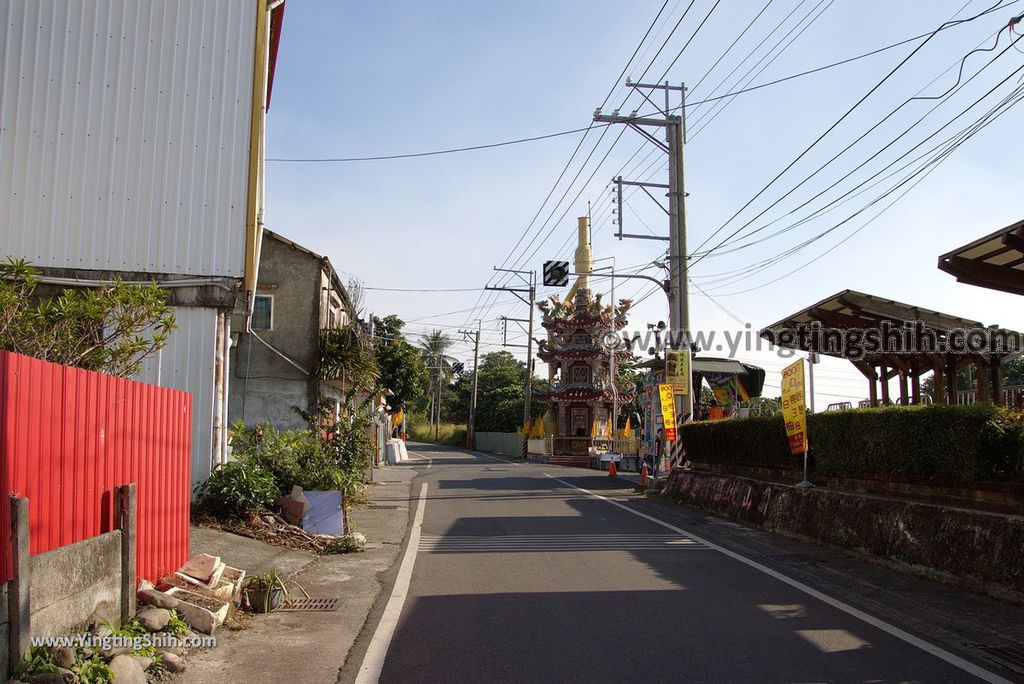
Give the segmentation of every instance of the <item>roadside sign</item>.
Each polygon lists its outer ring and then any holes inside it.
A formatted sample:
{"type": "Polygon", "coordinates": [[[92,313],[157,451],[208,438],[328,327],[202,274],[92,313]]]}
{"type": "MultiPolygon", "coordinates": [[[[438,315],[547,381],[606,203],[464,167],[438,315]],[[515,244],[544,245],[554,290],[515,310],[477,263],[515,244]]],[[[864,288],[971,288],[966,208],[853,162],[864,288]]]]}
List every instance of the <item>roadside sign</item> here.
{"type": "Polygon", "coordinates": [[[666,382],[674,387],[674,394],[689,394],[691,381],[690,362],[691,351],[688,349],[671,349],[667,351],[666,358],[666,382]]]}
{"type": "Polygon", "coordinates": [[[543,282],[545,286],[552,286],[560,287],[568,285],[569,269],[569,261],[547,261],[544,263],[543,276],[543,282]]]}
{"type": "Polygon", "coordinates": [[[805,454],[808,448],[803,359],[799,359],[782,371],[782,411],[791,453],[795,455],[800,454],[805,454]]]}
{"type": "Polygon", "coordinates": [[[663,428],[666,441],[674,441],[677,439],[674,401],[674,389],[672,384],[664,383],[659,385],[659,396],[663,421],[663,428]]]}

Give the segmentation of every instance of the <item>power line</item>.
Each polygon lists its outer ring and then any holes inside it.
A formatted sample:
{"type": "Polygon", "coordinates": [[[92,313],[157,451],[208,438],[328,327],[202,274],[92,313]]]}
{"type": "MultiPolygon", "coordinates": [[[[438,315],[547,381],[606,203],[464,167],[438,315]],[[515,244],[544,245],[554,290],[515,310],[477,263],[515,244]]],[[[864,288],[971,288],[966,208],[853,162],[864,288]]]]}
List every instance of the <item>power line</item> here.
{"type": "MultiPolygon", "coordinates": [[[[918,168],[863,207],[830,228],[807,240],[757,265],[746,269],[746,273],[724,279],[734,283],[752,276],[754,272],[764,270],[816,242],[844,225],[885,198],[916,177],[921,176],[908,190],[901,193],[900,198],[919,183],[965,142],[990,124],[1020,101],[1024,87],[1017,88],[996,105],[972,123],[916,159],[901,168],[905,168],[930,155],[931,159],[922,164],[918,168]]],[[[785,277],[813,263],[845,242],[865,228],[896,202],[894,201],[868,222],[831,248],[795,270],[787,273],[785,277]]],[[[998,85],[1004,84],[1024,68],[1023,65],[998,85]]],[[[720,296],[731,296],[744,293],[754,289],[730,293],[720,293],[720,296]]],[[[969,109],[993,92],[995,88],[969,107],[969,109]]],[[[777,281],[776,279],[760,285],[759,288],[777,281]]],[[[897,174],[901,169],[888,176],[885,180],[897,174]]],[[[963,112],[953,119],[959,118],[963,112]]]]}
{"type": "MultiPolygon", "coordinates": [[[[952,26],[973,21],[993,11],[1002,5],[1001,0],[991,8],[970,18],[956,21],[948,21],[933,31],[916,47],[838,119],[832,124],[781,171],[749,200],[731,217],[703,241],[693,252],[699,252],[705,245],[763,194],[815,147],[844,121],[929,42],[941,31],[952,26]]],[[[691,267],[695,265],[717,248],[722,246],[726,241],[733,238],[749,224],[749,222],[735,231],[713,248],[692,262],[691,267]]]]}
{"type": "Polygon", "coordinates": [[[400,292],[473,292],[485,290],[485,288],[476,287],[466,288],[398,288],[376,287],[370,287],[364,286],[362,290],[373,291],[400,292]]]}
{"type": "MultiPolygon", "coordinates": [[[[938,108],[949,100],[954,93],[968,84],[1010,49],[1010,45],[961,84],[963,60],[960,61],[961,73],[956,84],[940,96],[914,97],[907,100],[845,148],[828,162],[821,166],[792,189],[746,224],[748,226],[794,191],[869,134],[906,104],[915,99],[928,100],[937,98],[941,100],[901,133],[865,160],[857,164],[856,168],[787,213],[748,233],[745,239],[777,223],[783,219],[794,214],[837,186],[857,172],[865,169],[867,164],[873,161],[886,150],[905,136],[938,108]]],[[[723,251],[720,247],[734,243],[734,239],[723,241],[717,251],[720,255],[741,250],[782,234],[799,226],[824,212],[825,208],[848,196],[855,190],[869,181],[865,180],[861,183],[805,218],[764,238],[744,243],[723,251]]],[[[969,107],[891,162],[877,173],[889,168],[943,130],[980,101],[979,99],[969,107]]],[[[968,56],[974,52],[994,50],[999,41],[1000,32],[996,32],[996,44],[985,50],[974,49],[968,56]]],[[[944,74],[941,74],[918,93],[922,92],[944,74]]]]}
{"type": "Polygon", "coordinates": [[[518,139],[478,145],[423,152],[387,155],[339,158],[267,158],[266,162],[295,163],[340,163],[391,160],[427,157],[478,150],[495,148],[542,140],[584,132],[588,132],[592,128],[604,126],[609,124],[592,124],[586,127],[518,139]]]}

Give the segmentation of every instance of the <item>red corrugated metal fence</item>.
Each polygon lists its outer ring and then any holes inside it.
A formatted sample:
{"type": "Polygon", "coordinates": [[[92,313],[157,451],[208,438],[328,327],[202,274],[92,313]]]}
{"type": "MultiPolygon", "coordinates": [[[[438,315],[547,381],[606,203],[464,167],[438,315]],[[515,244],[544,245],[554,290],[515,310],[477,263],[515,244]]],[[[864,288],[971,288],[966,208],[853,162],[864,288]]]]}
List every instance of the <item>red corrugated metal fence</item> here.
{"type": "MultiPolygon", "coordinates": [[[[114,489],[121,484],[137,483],[137,577],[154,580],[180,566],[188,557],[189,541],[191,394],[0,351],[0,490],[5,496],[0,505],[0,529],[9,530],[8,494],[29,498],[31,555],[100,535],[115,528],[114,489]]],[[[11,553],[9,542],[0,556],[0,582],[10,578],[11,553]]]]}

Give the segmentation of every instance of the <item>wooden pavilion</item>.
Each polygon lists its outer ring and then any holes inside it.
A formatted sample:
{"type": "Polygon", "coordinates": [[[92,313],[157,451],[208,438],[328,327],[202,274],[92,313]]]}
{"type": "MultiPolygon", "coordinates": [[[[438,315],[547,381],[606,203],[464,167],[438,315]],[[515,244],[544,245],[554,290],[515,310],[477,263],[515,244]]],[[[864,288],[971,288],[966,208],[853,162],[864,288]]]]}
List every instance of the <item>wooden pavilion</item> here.
{"type": "Polygon", "coordinates": [[[977,369],[978,401],[1002,404],[1003,364],[1006,358],[1016,356],[1024,346],[1024,336],[1017,332],[851,290],[844,290],[764,328],[759,335],[777,346],[848,359],[868,379],[870,404],[891,403],[889,380],[899,378],[899,403],[922,403],[920,377],[933,370],[936,400],[941,403],[957,403],[956,373],[958,368],[973,366],[977,369]]]}
{"type": "Polygon", "coordinates": [[[1024,295],[1024,220],[1023,220],[951,251],[939,257],[938,268],[956,277],[959,282],[1020,295],[1024,295]]]}

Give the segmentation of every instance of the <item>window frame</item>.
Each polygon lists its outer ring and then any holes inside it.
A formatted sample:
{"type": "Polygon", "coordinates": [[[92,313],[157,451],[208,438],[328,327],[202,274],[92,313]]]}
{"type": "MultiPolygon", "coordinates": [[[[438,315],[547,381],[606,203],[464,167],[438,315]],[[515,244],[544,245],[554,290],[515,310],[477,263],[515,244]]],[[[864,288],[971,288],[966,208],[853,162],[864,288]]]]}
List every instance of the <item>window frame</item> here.
{"type": "Polygon", "coordinates": [[[264,298],[269,300],[269,326],[265,328],[256,327],[254,319],[252,322],[252,329],[258,331],[274,331],[274,294],[255,294],[254,297],[253,317],[255,320],[255,304],[257,299],[264,298]]]}

